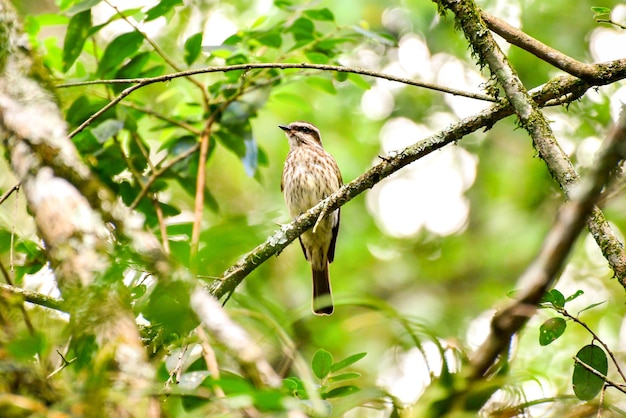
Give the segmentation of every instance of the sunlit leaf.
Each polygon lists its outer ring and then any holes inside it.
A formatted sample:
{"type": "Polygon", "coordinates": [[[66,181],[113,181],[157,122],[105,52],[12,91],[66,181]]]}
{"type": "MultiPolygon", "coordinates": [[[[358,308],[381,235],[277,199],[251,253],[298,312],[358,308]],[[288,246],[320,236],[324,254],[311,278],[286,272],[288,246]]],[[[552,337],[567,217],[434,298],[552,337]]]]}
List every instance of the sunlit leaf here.
{"type": "Polygon", "coordinates": [[[182,0],[161,0],[158,4],[147,11],[145,21],[147,22],[155,19],[164,15],[170,11],[173,7],[184,4],[182,0]]]}
{"type": "Polygon", "coordinates": [[[185,47],[185,54],[184,58],[187,65],[191,65],[198,57],[202,49],[202,45],[203,33],[199,32],[189,37],[185,42],[184,49],[185,47]]]}
{"type": "Polygon", "coordinates": [[[330,58],[326,55],[318,52],[310,51],[306,51],[305,55],[310,62],[318,64],[326,64],[330,62],[330,58]]]}
{"type": "Polygon", "coordinates": [[[294,22],[288,30],[288,31],[292,33],[296,41],[309,41],[314,39],[314,26],[313,22],[309,19],[301,17],[294,21],[294,22]]]}
{"type": "Polygon", "coordinates": [[[314,20],[325,21],[334,21],[334,16],[332,12],[327,8],[322,8],[324,9],[317,9],[305,10],[304,13],[306,16],[314,20]]]}
{"type": "Polygon", "coordinates": [[[282,38],[279,33],[273,32],[262,32],[254,35],[254,39],[263,45],[273,48],[280,48],[282,44],[282,38]]]}
{"type": "Polygon", "coordinates": [[[283,386],[292,396],[297,397],[302,399],[306,399],[307,397],[306,389],[302,380],[296,377],[290,377],[283,380],[283,386]]]}
{"type": "Polygon", "coordinates": [[[605,303],[606,303],[606,301],[602,301],[600,302],[594,303],[584,308],[577,313],[579,314],[585,311],[596,307],[605,303]]]}
{"type": "Polygon", "coordinates": [[[565,319],[558,317],[547,319],[540,327],[539,342],[542,347],[548,345],[560,337],[565,331],[567,325],[565,319]]]}
{"type": "Polygon", "coordinates": [[[64,72],[68,71],[80,54],[82,52],[84,44],[90,33],[92,23],[90,10],[86,10],[82,12],[75,14],[69,21],[64,41],[63,54],[63,70],[64,72]]]}
{"type": "Polygon", "coordinates": [[[348,80],[358,87],[364,90],[369,90],[372,86],[364,80],[362,76],[358,74],[351,73],[349,74],[348,75],[348,80]]]}
{"type": "Polygon", "coordinates": [[[565,303],[569,302],[575,299],[584,294],[584,291],[579,289],[573,294],[569,296],[565,299],[565,303]]]}
{"type": "Polygon", "coordinates": [[[291,10],[289,9],[293,8],[293,2],[289,0],[275,0],[274,3],[274,5],[278,8],[286,10],[291,10]]]}
{"type": "Polygon", "coordinates": [[[351,28],[358,33],[368,38],[381,44],[391,46],[395,45],[395,41],[390,35],[382,33],[377,33],[361,27],[356,25],[351,28]]]}
{"type": "Polygon", "coordinates": [[[336,382],[348,380],[358,378],[362,375],[361,374],[356,372],[345,372],[347,373],[342,373],[334,375],[331,375],[328,379],[329,382],[336,382]]]}
{"type": "Polygon", "coordinates": [[[264,412],[275,411],[283,411],[285,408],[283,404],[283,395],[280,391],[274,390],[262,390],[254,392],[254,404],[259,410],[264,412]]]}
{"type": "Polygon", "coordinates": [[[358,387],[353,385],[346,386],[342,386],[331,390],[327,392],[322,394],[322,399],[327,399],[343,397],[353,394],[362,390],[358,387]]]}
{"type": "Polygon", "coordinates": [[[610,8],[604,7],[591,7],[591,9],[595,14],[594,18],[595,17],[599,15],[609,15],[613,12],[612,11],[610,8]]]}
{"type": "Polygon", "coordinates": [[[319,349],[314,355],[312,362],[312,369],[315,375],[320,379],[326,378],[331,371],[333,360],[332,356],[327,350],[319,349]]]}
{"type": "Polygon", "coordinates": [[[361,359],[367,355],[366,351],[360,353],[354,354],[350,356],[349,356],[342,360],[333,364],[330,371],[334,372],[338,371],[347,367],[357,362],[361,359]]]}
{"type": "Polygon", "coordinates": [[[12,338],[6,345],[6,350],[14,357],[21,360],[34,360],[34,356],[42,352],[46,345],[46,337],[44,333],[38,332],[32,333],[34,334],[26,333],[12,338]]]}
{"type": "MultiPolygon", "coordinates": [[[[587,401],[593,399],[601,390],[605,383],[603,379],[576,362],[574,366],[572,381],[574,393],[578,399],[587,401]]],[[[606,377],[608,369],[608,362],[606,354],[600,347],[593,345],[587,345],[580,350],[575,357],[598,372],[606,377]]]]}

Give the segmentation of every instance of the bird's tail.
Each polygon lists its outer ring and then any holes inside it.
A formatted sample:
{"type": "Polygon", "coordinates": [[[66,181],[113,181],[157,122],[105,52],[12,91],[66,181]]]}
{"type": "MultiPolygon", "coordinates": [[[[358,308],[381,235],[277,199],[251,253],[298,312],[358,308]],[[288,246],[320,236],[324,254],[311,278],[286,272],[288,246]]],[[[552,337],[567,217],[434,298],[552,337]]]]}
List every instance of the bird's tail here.
{"type": "Polygon", "coordinates": [[[312,304],[313,312],[317,315],[331,315],[334,311],[329,275],[328,263],[322,270],[312,269],[313,287],[313,300],[312,304]]]}

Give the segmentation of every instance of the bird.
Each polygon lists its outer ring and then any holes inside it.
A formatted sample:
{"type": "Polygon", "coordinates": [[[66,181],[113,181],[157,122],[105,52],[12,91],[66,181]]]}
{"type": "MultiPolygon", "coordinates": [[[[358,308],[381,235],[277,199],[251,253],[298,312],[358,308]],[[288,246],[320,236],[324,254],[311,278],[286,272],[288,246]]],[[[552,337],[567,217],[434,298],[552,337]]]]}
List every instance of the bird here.
{"type": "MultiPolygon", "coordinates": [[[[339,189],[343,183],[340,170],[333,156],[324,150],[319,129],[311,123],[303,121],[297,121],[286,125],[278,125],[287,135],[290,149],[285,161],[281,181],[281,188],[290,215],[294,219],[339,189]]],[[[331,315],[334,310],[329,273],[329,263],[333,263],[340,222],[340,210],[337,209],[317,222],[315,227],[302,233],[299,239],[305,258],[311,264],[313,288],[312,309],[315,315],[331,315]]]]}

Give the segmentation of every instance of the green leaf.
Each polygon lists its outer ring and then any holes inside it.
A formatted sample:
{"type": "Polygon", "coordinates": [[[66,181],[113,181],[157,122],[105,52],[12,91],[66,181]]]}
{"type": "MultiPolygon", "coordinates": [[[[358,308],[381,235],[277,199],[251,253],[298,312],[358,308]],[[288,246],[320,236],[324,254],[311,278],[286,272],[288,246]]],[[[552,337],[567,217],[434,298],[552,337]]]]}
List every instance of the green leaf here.
{"type": "Polygon", "coordinates": [[[606,301],[602,301],[600,302],[594,303],[584,308],[577,313],[579,314],[587,310],[591,309],[602,304],[606,303],[606,301]]]}
{"type": "Polygon", "coordinates": [[[82,51],[86,40],[90,34],[90,30],[92,25],[91,13],[90,9],[77,14],[70,19],[64,41],[63,54],[63,71],[67,72],[71,67],[82,51]]]}
{"type": "Polygon", "coordinates": [[[154,325],[161,325],[167,333],[172,333],[182,336],[187,335],[198,323],[195,315],[189,306],[190,284],[179,281],[170,281],[166,283],[159,282],[156,286],[149,298],[148,304],[142,312],[143,316],[154,325]]]}
{"type": "Polygon", "coordinates": [[[300,378],[294,377],[290,377],[283,380],[283,388],[290,394],[295,397],[302,399],[306,399],[308,398],[304,384],[300,378]]]}
{"type": "Polygon", "coordinates": [[[387,34],[379,33],[374,32],[355,25],[355,26],[351,27],[358,33],[374,41],[384,45],[393,46],[395,45],[395,40],[387,34]]]}
{"type": "Polygon", "coordinates": [[[182,0],[161,0],[158,4],[147,11],[146,14],[145,22],[150,21],[162,16],[167,13],[176,6],[184,4],[182,0]]]}
{"type": "Polygon", "coordinates": [[[596,15],[602,15],[611,14],[612,12],[613,11],[609,8],[605,7],[591,7],[591,9],[595,14],[596,15]]]}
{"type": "Polygon", "coordinates": [[[563,318],[556,317],[546,320],[540,327],[539,342],[542,347],[548,345],[557,339],[565,332],[566,326],[566,322],[563,318]]]}
{"type": "Polygon", "coordinates": [[[356,86],[364,90],[368,90],[372,87],[371,86],[368,82],[364,80],[362,76],[359,74],[350,73],[349,75],[348,73],[348,80],[350,81],[356,86]]]}
{"type": "Polygon", "coordinates": [[[314,26],[313,22],[309,19],[301,17],[294,21],[294,22],[288,30],[288,32],[291,32],[297,42],[309,41],[314,39],[314,26]]]}
{"type": "Polygon", "coordinates": [[[345,373],[341,373],[336,375],[332,375],[328,378],[328,382],[336,382],[354,379],[361,377],[361,374],[356,372],[347,372],[345,373]]]}
{"type": "Polygon", "coordinates": [[[46,346],[46,341],[45,334],[36,331],[34,334],[27,333],[13,338],[6,344],[6,349],[14,358],[21,360],[34,360],[33,357],[38,354],[42,353],[46,346]]]}
{"type": "Polygon", "coordinates": [[[333,361],[332,355],[327,351],[320,348],[314,355],[312,362],[312,369],[314,373],[319,379],[323,379],[327,377],[331,370],[332,365],[333,361]]]}
{"type": "Polygon", "coordinates": [[[563,294],[559,291],[555,289],[552,289],[544,294],[542,298],[541,303],[547,303],[551,304],[556,308],[563,308],[565,303],[565,298],[563,294]]]}
{"type": "MultiPolygon", "coordinates": [[[[146,51],[138,54],[131,58],[131,60],[120,68],[115,74],[115,79],[125,79],[140,78],[142,74],[143,69],[149,60],[150,56],[150,52],[146,51]]],[[[132,83],[116,83],[111,86],[114,92],[119,93],[123,90],[129,87],[132,83]]]]}
{"type": "Polygon", "coordinates": [[[335,80],[336,80],[339,82],[343,82],[347,80],[348,78],[348,73],[344,72],[336,72],[334,75],[335,80]]]}
{"type": "Polygon", "coordinates": [[[332,80],[326,78],[320,77],[309,77],[306,79],[306,83],[313,87],[326,93],[335,95],[337,92],[332,80]]]}
{"type": "Polygon", "coordinates": [[[306,54],[305,55],[310,62],[317,64],[325,64],[329,63],[330,59],[328,56],[322,53],[312,51],[308,51],[304,53],[306,54]]]}
{"type": "Polygon", "coordinates": [[[150,57],[150,52],[146,51],[138,54],[132,57],[130,61],[119,69],[116,73],[116,78],[137,78],[140,76],[141,72],[148,61],[150,57]]]}
{"type": "MultiPolygon", "coordinates": [[[[575,362],[572,380],[573,388],[575,394],[578,399],[586,401],[593,399],[600,391],[603,387],[605,383],[603,379],[597,376],[579,364],[575,362]]],[[[608,369],[608,362],[606,354],[600,347],[593,345],[587,345],[580,350],[576,356],[580,361],[586,364],[606,377],[608,369]]]]}
{"type": "Polygon", "coordinates": [[[332,389],[328,392],[321,395],[322,399],[328,399],[333,398],[344,397],[355,393],[361,390],[359,387],[352,385],[347,385],[349,386],[344,386],[332,389]]]}
{"type": "Polygon", "coordinates": [[[305,10],[303,14],[314,20],[323,21],[334,21],[334,16],[332,12],[327,8],[322,8],[324,9],[305,10]]]}
{"type": "Polygon", "coordinates": [[[184,49],[185,47],[185,54],[184,58],[187,65],[191,65],[198,57],[202,49],[202,45],[203,33],[199,32],[189,37],[185,42],[184,49]]]}
{"type": "Polygon", "coordinates": [[[281,47],[282,43],[282,38],[280,34],[272,31],[267,32],[253,33],[253,39],[254,39],[263,45],[273,48],[277,49],[281,47]]]}
{"type": "Polygon", "coordinates": [[[254,403],[257,408],[263,412],[276,411],[283,411],[286,409],[283,405],[283,395],[280,391],[274,390],[262,390],[254,392],[254,403]]]}
{"type": "Polygon", "coordinates": [[[137,51],[143,42],[143,37],[140,33],[133,31],[134,32],[125,33],[119,36],[108,44],[100,61],[98,72],[101,76],[105,77],[113,70],[117,69],[126,58],[137,52],[137,51]]]}
{"type": "Polygon", "coordinates": [[[292,1],[288,0],[275,0],[274,3],[274,4],[276,7],[281,9],[290,11],[293,7],[293,5],[292,1]]]}
{"type": "Polygon", "coordinates": [[[146,154],[150,156],[150,148],[148,144],[139,137],[139,135],[133,135],[129,141],[128,150],[128,154],[129,164],[132,165],[135,170],[140,173],[148,167],[148,162],[144,154],[145,149],[146,154]]]}
{"type": "Polygon", "coordinates": [[[569,296],[565,299],[565,303],[569,302],[575,299],[584,294],[584,291],[579,289],[573,294],[569,296]]]}
{"type": "Polygon", "coordinates": [[[367,353],[366,352],[362,352],[347,357],[344,359],[332,365],[331,370],[333,372],[335,372],[345,368],[355,363],[367,355],[367,353]]]}

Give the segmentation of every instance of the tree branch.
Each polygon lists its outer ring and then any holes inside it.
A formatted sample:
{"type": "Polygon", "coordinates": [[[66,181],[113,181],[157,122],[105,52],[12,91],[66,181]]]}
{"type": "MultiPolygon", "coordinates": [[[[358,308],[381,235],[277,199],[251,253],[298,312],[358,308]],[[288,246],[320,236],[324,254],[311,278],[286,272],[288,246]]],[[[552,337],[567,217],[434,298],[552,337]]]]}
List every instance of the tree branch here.
{"type": "MultiPolygon", "coordinates": [[[[151,382],[154,371],[147,360],[131,310],[115,297],[108,297],[105,303],[91,292],[85,292],[112,264],[107,252],[110,237],[101,213],[113,213],[117,206],[113,197],[105,205],[107,191],[95,180],[67,136],[66,124],[52,95],[44,88],[46,75],[34,63],[24,36],[19,29],[17,16],[9,0],[1,0],[0,5],[0,52],[0,137],[6,149],[6,157],[21,184],[30,210],[33,214],[39,235],[44,239],[48,259],[55,272],[57,282],[67,303],[63,305],[72,315],[72,333],[94,335],[103,348],[100,360],[114,371],[108,387],[122,389],[132,401],[124,407],[129,415],[144,415],[152,403],[144,394],[151,382]],[[101,204],[100,213],[93,209],[92,204],[101,204]],[[78,187],[88,185],[85,195],[78,187]],[[92,202],[84,196],[96,196],[92,202]]],[[[86,401],[88,415],[109,401],[120,407],[116,400],[103,398],[86,401]]]]}
{"type": "Polygon", "coordinates": [[[481,10],[481,16],[488,28],[502,37],[508,42],[531,53],[540,59],[570,74],[583,79],[592,79],[596,78],[601,67],[591,64],[584,63],[576,60],[559,51],[548,46],[502,20],[481,10]]]}
{"type": "Polygon", "coordinates": [[[523,290],[517,301],[510,304],[495,315],[492,321],[492,329],[486,341],[475,353],[471,360],[473,370],[472,377],[476,379],[482,377],[493,364],[498,355],[507,348],[513,335],[519,331],[534,313],[543,295],[553,284],[584,224],[585,219],[609,178],[610,172],[626,154],[626,110],[623,109],[619,120],[600,150],[595,164],[591,173],[580,181],[572,194],[572,199],[562,205],[554,225],[546,237],[543,246],[535,260],[517,281],[523,290]]]}
{"type": "MultiPolygon", "coordinates": [[[[210,287],[212,293],[219,298],[231,293],[246,276],[274,254],[278,254],[305,230],[313,226],[324,207],[331,211],[339,207],[403,167],[450,143],[462,139],[465,135],[483,128],[489,128],[498,121],[512,114],[512,109],[504,104],[498,104],[473,116],[464,119],[436,134],[389,156],[356,179],[345,185],[335,193],[306,212],[292,222],[283,226],[265,241],[250,252],[244,258],[224,272],[222,277],[212,283],[210,287]]],[[[556,99],[574,100],[592,86],[574,77],[560,77],[533,91],[533,97],[541,107],[556,99]]]]}
{"type": "Polygon", "coordinates": [[[245,373],[257,387],[280,387],[282,380],[263,357],[258,347],[245,330],[229,318],[217,300],[203,289],[199,287],[191,293],[191,306],[205,328],[219,343],[228,348],[228,352],[233,354],[237,359],[245,373]]]}
{"type": "Polygon", "coordinates": [[[37,305],[52,309],[66,312],[66,308],[64,308],[64,301],[36,292],[6,284],[0,282],[0,290],[14,295],[18,295],[22,297],[24,301],[37,305]]]}
{"type": "Polygon", "coordinates": [[[620,119],[619,126],[608,141],[590,178],[594,181],[580,182],[571,162],[558,144],[546,119],[530,96],[486,27],[473,0],[444,0],[440,3],[455,14],[455,18],[481,63],[486,63],[502,88],[520,120],[521,124],[529,133],[536,147],[554,178],[558,180],[571,201],[560,209],[557,221],[544,242],[544,246],[535,261],[523,275],[521,281],[524,285],[524,292],[518,301],[495,316],[492,322],[492,333],[472,358],[473,378],[481,378],[493,364],[497,356],[507,348],[511,337],[522,328],[534,311],[545,291],[551,286],[583,224],[602,188],[608,180],[609,172],[618,161],[618,143],[626,123],[626,112],[620,119]]]}
{"type": "MultiPolygon", "coordinates": [[[[470,42],[481,63],[486,63],[498,82],[502,86],[522,125],[529,133],[540,156],[546,164],[550,173],[560,185],[566,197],[570,198],[572,186],[578,181],[579,176],[569,158],[558,143],[545,116],[540,112],[497,44],[482,22],[481,14],[472,1],[448,1],[442,1],[454,13],[466,37],[470,42]]],[[[606,220],[601,210],[594,206],[587,222],[588,227],[621,284],[626,290],[626,256],[623,245],[606,220]]],[[[593,76],[595,80],[604,68],[615,68],[626,65],[626,60],[619,60],[610,63],[594,65],[600,70],[593,76]]]]}

